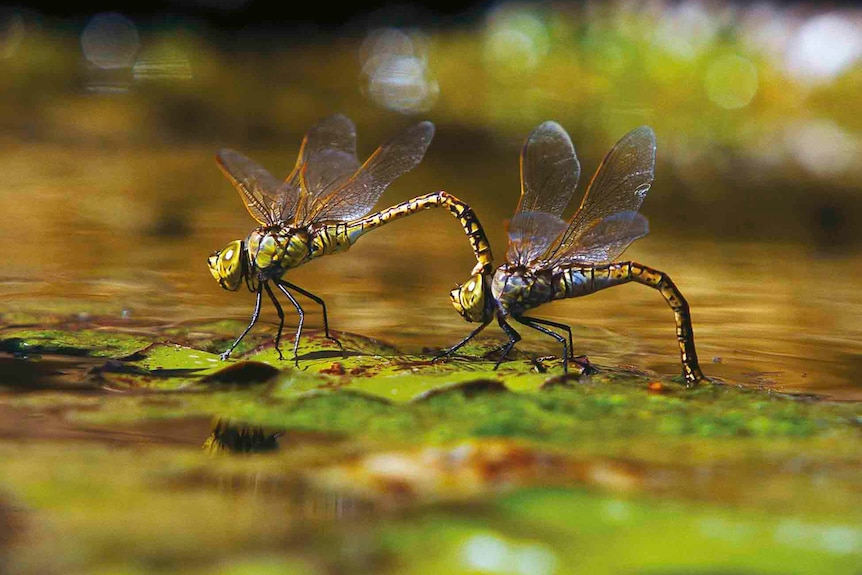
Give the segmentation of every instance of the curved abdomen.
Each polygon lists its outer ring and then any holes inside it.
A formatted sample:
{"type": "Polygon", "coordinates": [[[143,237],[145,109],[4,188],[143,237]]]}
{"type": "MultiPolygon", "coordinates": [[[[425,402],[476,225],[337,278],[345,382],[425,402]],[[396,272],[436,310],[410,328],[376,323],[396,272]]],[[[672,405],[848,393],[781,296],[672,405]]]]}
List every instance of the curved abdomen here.
{"type": "Polygon", "coordinates": [[[337,237],[333,243],[345,247],[338,249],[345,249],[354,243],[364,234],[383,225],[410,215],[422,210],[441,207],[446,208],[461,224],[470,243],[477,261],[474,273],[491,273],[493,259],[490,247],[482,226],[471,207],[456,197],[446,192],[440,191],[423,195],[345,224],[339,224],[342,228],[333,230],[328,235],[337,237]]]}
{"type": "Polygon", "coordinates": [[[246,241],[250,264],[261,274],[268,277],[280,277],[286,270],[300,265],[314,258],[346,251],[363,235],[372,230],[425,209],[444,207],[460,222],[469,240],[477,261],[474,273],[490,273],[493,259],[490,246],[481,224],[470,206],[449,193],[441,191],[420,196],[350,222],[322,222],[309,228],[292,228],[281,226],[259,228],[250,234],[246,241]]]}
{"type": "Polygon", "coordinates": [[[668,275],[662,272],[634,262],[620,262],[601,266],[591,267],[576,266],[559,268],[554,275],[554,299],[559,299],[583,296],[600,290],[630,282],[634,282],[649,286],[659,291],[673,311],[676,325],[676,331],[685,378],[688,383],[695,383],[704,378],[699,366],[695,347],[689,307],[687,301],[668,275]]]}

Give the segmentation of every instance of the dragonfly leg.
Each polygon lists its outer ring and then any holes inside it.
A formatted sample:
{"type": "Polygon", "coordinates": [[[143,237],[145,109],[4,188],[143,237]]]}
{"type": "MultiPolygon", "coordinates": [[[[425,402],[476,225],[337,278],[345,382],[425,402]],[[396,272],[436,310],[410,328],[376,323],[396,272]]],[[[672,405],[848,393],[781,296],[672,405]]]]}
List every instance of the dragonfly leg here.
{"type": "Polygon", "coordinates": [[[230,357],[231,353],[257,322],[260,314],[261,301],[262,297],[262,289],[259,287],[256,293],[256,301],[255,306],[250,323],[242,333],[231,346],[231,347],[220,355],[220,360],[226,360],[230,357]]]}
{"type": "Polygon", "coordinates": [[[303,327],[304,319],[304,310],[298,302],[288,290],[286,287],[279,282],[276,284],[279,289],[291,302],[294,306],[299,316],[298,325],[293,348],[294,363],[298,368],[298,347],[303,327]]]}
{"type": "Polygon", "coordinates": [[[338,339],[330,335],[327,311],[326,305],[323,299],[308,291],[296,285],[284,280],[278,280],[277,282],[307,297],[316,303],[321,306],[323,319],[325,338],[331,340],[343,351],[343,346],[338,339]]]}
{"type": "Polygon", "coordinates": [[[279,345],[284,325],[284,320],[285,318],[283,310],[280,304],[271,289],[268,283],[263,283],[264,288],[276,309],[280,321],[275,341],[275,348],[278,354],[280,361],[284,359],[279,345]]]}
{"type": "Polygon", "coordinates": [[[515,345],[521,338],[520,334],[510,325],[505,320],[502,316],[498,315],[498,322],[500,326],[505,332],[509,338],[509,340],[503,347],[500,357],[493,368],[496,370],[503,361],[504,361],[515,345]]]}
{"type": "Polygon", "coordinates": [[[531,317],[519,316],[512,316],[515,320],[523,325],[530,327],[554,338],[562,344],[564,352],[562,358],[563,362],[564,374],[568,372],[568,359],[570,350],[567,347],[566,339],[564,337],[549,329],[539,324],[546,323],[531,317]]]}
{"type": "Polygon", "coordinates": [[[568,350],[569,352],[568,359],[575,359],[573,353],[573,341],[571,327],[565,324],[548,320],[531,317],[521,316],[521,319],[526,319],[535,323],[560,329],[566,332],[568,336],[568,350]]]}
{"type": "Polygon", "coordinates": [[[433,361],[435,361],[452,355],[472,339],[486,327],[490,324],[490,320],[483,323],[473,330],[472,330],[470,334],[452,347],[442,350],[439,354],[434,357],[433,361]]]}

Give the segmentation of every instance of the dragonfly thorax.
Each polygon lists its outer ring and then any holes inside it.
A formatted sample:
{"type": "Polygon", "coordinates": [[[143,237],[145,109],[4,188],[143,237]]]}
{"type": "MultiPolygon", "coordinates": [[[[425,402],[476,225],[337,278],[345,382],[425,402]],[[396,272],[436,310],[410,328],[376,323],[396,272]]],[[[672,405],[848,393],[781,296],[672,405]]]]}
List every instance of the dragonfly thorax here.
{"type": "Polygon", "coordinates": [[[307,260],[310,252],[308,234],[306,230],[279,226],[257,228],[246,239],[246,247],[249,261],[253,269],[261,279],[279,278],[286,270],[297,266],[307,260]]]}
{"type": "Polygon", "coordinates": [[[491,292],[502,312],[506,315],[510,314],[518,316],[527,310],[547,302],[553,299],[553,277],[551,272],[546,270],[535,270],[522,266],[506,264],[496,270],[491,283],[491,292]]]}

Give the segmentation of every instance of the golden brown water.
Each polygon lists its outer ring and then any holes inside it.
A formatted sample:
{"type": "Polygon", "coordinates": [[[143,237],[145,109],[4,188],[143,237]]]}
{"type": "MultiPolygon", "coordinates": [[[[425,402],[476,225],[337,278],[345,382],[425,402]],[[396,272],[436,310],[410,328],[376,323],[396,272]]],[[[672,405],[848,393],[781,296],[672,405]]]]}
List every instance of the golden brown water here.
{"type": "MultiPolygon", "coordinates": [[[[254,298],[247,291],[231,293],[219,289],[205,268],[208,253],[247,233],[254,226],[228,182],[221,178],[208,147],[122,150],[93,149],[75,150],[62,146],[24,145],[4,150],[0,168],[6,176],[5,192],[0,195],[0,226],[3,311],[105,314],[127,319],[134,330],[203,318],[248,319],[254,298]]],[[[681,230],[662,217],[655,217],[651,235],[635,244],[625,256],[669,273],[689,300],[703,372],[732,384],[763,385],[782,391],[823,393],[839,399],[862,399],[855,371],[862,353],[862,298],[856,288],[862,279],[862,263],[853,255],[818,257],[806,243],[745,240],[689,232],[690,221],[681,230]]],[[[451,345],[471,329],[450,307],[446,295],[453,284],[464,280],[474,262],[457,222],[442,211],[430,211],[381,229],[362,239],[350,252],[322,259],[290,272],[289,279],[327,299],[333,328],[378,337],[408,350],[451,345]]],[[[669,375],[679,371],[672,316],[659,294],[640,286],[630,285],[543,307],[538,315],[573,325],[577,350],[599,365],[631,365],[669,375]]],[[[499,162],[499,174],[488,179],[452,177],[445,166],[458,160],[456,172],[469,171],[471,163],[451,158],[444,139],[429,152],[429,161],[386,191],[380,207],[444,186],[474,205],[490,235],[498,262],[505,255],[503,225],[517,198],[517,146],[493,146],[474,155],[480,174],[499,162]]],[[[643,211],[651,217],[651,206],[668,209],[660,164],[658,180],[643,211]]],[[[550,354],[558,352],[553,342],[526,332],[524,349],[550,354]]],[[[277,170],[270,157],[290,158],[294,151],[288,147],[281,153],[260,152],[261,161],[277,170]]],[[[275,312],[266,308],[263,328],[274,333],[275,312]]],[[[320,325],[320,316],[310,303],[309,326],[320,325]]],[[[498,329],[491,325],[484,335],[503,339],[498,329]]]]}
{"type": "MultiPolygon", "coordinates": [[[[357,121],[361,157],[406,125],[430,118],[438,132],[423,163],[384,193],[379,208],[442,188],[471,203],[488,231],[498,262],[505,256],[504,224],[518,200],[518,150],[529,131],[542,120],[557,119],[570,132],[582,164],[581,191],[609,145],[638,124],[653,125],[659,138],[656,181],[642,209],[653,231],[624,256],[669,273],[689,300],[703,372],[730,382],[862,399],[856,371],[862,356],[861,176],[855,158],[859,75],[851,70],[836,80],[813,87],[750,42],[757,37],[757,11],[738,13],[741,60],[714,38],[701,46],[685,35],[694,56],[685,58],[660,41],[664,24],[693,14],[632,10],[622,5],[621,12],[558,10],[543,15],[498,9],[473,28],[413,34],[393,29],[314,37],[292,44],[270,36],[232,40],[168,29],[143,31],[138,63],[132,68],[101,69],[83,59],[77,35],[22,25],[20,37],[7,46],[0,83],[10,96],[0,116],[6,128],[0,140],[0,291],[2,312],[114,314],[141,328],[202,318],[248,318],[252,295],[220,291],[205,268],[206,255],[249,232],[254,224],[213,161],[220,147],[239,148],[281,177],[290,170],[303,131],[321,117],[340,110],[357,121]],[[376,81],[374,64],[399,61],[408,49],[423,69],[414,86],[398,75],[376,81]],[[511,33],[530,35],[531,48],[497,41],[511,33]],[[737,90],[752,68],[759,73],[747,92],[737,90]],[[584,17],[591,27],[577,31],[584,17]]],[[[455,221],[443,212],[428,212],[373,232],[350,251],[291,271],[288,279],[327,299],[334,328],[379,337],[407,349],[454,344],[471,328],[450,309],[446,294],[472,267],[470,250],[455,221]]],[[[658,294],[639,286],[627,286],[542,308],[539,315],[572,324],[578,337],[577,350],[599,364],[629,364],[667,374],[678,371],[671,313],[658,294]]],[[[554,354],[552,342],[527,333],[524,348],[554,354]]],[[[310,304],[310,325],[319,325],[319,316],[310,304]]],[[[276,315],[268,309],[264,316],[272,330],[276,315]]]]}
{"type": "MultiPolygon", "coordinates": [[[[110,53],[85,54],[81,23],[57,22],[9,11],[0,21],[0,327],[50,324],[58,318],[98,318],[89,325],[163,339],[163,327],[223,318],[247,322],[254,296],[220,290],[206,268],[207,255],[255,227],[213,159],[219,147],[236,148],[282,177],[291,169],[303,131],[322,117],[339,111],[355,119],[361,157],[408,124],[431,119],[438,131],[423,163],[385,192],[378,208],[443,188],[471,204],[487,229],[498,263],[506,256],[504,227],[518,200],[518,153],[525,136],[543,120],[558,120],[571,135],[582,164],[581,193],[604,153],[625,133],[645,123],[658,137],[656,180],[643,207],[652,231],[623,256],[668,273],[689,300],[702,371],[727,383],[860,401],[862,360],[862,167],[859,163],[862,55],[842,69],[835,68],[836,46],[810,61],[794,52],[804,34],[854,25],[860,13],[819,16],[820,10],[689,2],[494,5],[459,27],[377,28],[358,23],[337,33],[288,33],[272,28],[216,33],[171,17],[138,25],[139,46],[119,64],[110,53]]],[[[366,399],[358,376],[356,394],[327,392],[338,376],[326,376],[326,393],[308,396],[296,371],[275,385],[173,389],[102,388],[88,367],[108,368],[103,358],[3,354],[0,466],[0,572],[23,572],[293,573],[590,572],[786,572],[856,573],[853,558],[862,547],[858,516],[858,405],[771,398],[715,387],[683,395],[670,386],[600,382],[533,393],[495,394],[464,403],[460,392],[396,409],[366,399]],[[211,433],[212,416],[243,433],[279,432],[277,451],[215,458],[199,448],[211,433]],[[501,490],[532,485],[531,473],[541,490],[495,504],[501,490]]],[[[475,262],[458,223],[442,210],[424,212],[371,233],[350,250],[292,270],[286,278],[326,299],[333,329],[381,339],[409,352],[452,345],[472,329],[452,310],[447,294],[475,262]]],[[[672,313],[656,291],[632,284],[539,308],[536,315],[572,325],[576,350],[600,367],[629,366],[669,376],[681,372],[672,313]]],[[[559,354],[558,343],[524,328],[518,349],[535,354],[559,354]]],[[[274,335],[277,316],[267,305],[255,333],[274,335]]],[[[410,392],[398,373],[375,390],[410,392]]],[[[320,313],[308,302],[307,327],[321,327],[320,313]]],[[[504,340],[494,324],[482,336],[504,340]]],[[[120,42],[93,42],[108,52],[120,42]]]]}

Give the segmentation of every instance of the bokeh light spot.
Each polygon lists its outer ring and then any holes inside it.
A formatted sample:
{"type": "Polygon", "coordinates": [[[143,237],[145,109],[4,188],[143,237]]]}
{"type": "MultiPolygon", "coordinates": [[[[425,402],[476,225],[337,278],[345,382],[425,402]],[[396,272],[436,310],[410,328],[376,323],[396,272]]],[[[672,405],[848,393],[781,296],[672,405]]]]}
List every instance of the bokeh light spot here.
{"type": "Polygon", "coordinates": [[[488,20],[484,44],[484,56],[486,61],[497,75],[516,75],[533,70],[542,62],[548,51],[550,42],[547,28],[543,21],[530,11],[505,6],[492,12],[488,20]]]}
{"type": "Polygon", "coordinates": [[[691,60],[707,46],[712,42],[722,24],[722,18],[702,2],[684,1],[677,5],[668,5],[655,30],[653,43],[681,60],[691,60]]]}
{"type": "Polygon", "coordinates": [[[727,109],[735,109],[742,108],[748,105],[758,90],[758,81],[757,70],[753,63],[747,59],[734,55],[725,55],[718,58],[709,64],[704,79],[704,85],[709,99],[719,107],[727,109]]]}
{"type": "Polygon", "coordinates": [[[383,29],[370,32],[359,51],[362,62],[362,71],[365,78],[365,89],[368,96],[383,107],[403,113],[424,111],[430,108],[436,100],[439,90],[437,82],[431,77],[424,51],[424,45],[420,37],[413,37],[398,29],[383,29]]]}
{"type": "Polygon", "coordinates": [[[805,22],[790,41],[787,51],[785,64],[789,72],[795,77],[810,81],[819,81],[830,80],[857,62],[862,54],[862,24],[858,19],[835,13],[827,13],[813,18],[805,22]]]}
{"type": "Polygon", "coordinates": [[[136,27],[132,21],[119,13],[101,13],[92,17],[86,26],[81,37],[81,43],[84,54],[87,60],[96,66],[107,69],[128,67],[132,65],[140,45],[139,35],[136,27]]]}
{"type": "Polygon", "coordinates": [[[552,575],[556,570],[558,560],[556,555],[545,546],[530,542],[511,542],[493,533],[485,533],[474,534],[464,542],[460,550],[462,564],[469,570],[487,573],[495,573],[503,575],[552,575]]]}
{"type": "Polygon", "coordinates": [[[786,132],[786,145],[792,155],[801,166],[812,175],[819,177],[832,177],[848,171],[857,164],[860,151],[860,146],[857,140],[851,135],[832,122],[825,120],[812,120],[791,125],[786,132]]]}

